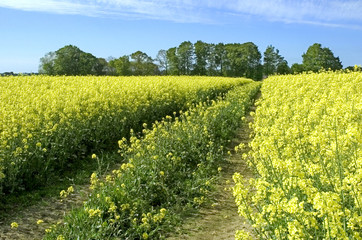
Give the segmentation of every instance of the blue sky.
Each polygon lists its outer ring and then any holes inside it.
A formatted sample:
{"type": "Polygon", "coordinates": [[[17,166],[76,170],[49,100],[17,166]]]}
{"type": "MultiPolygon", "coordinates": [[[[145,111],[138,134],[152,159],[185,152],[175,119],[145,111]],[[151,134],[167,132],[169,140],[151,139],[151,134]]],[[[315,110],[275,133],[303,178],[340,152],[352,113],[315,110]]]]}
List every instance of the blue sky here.
{"type": "Polygon", "coordinates": [[[140,50],[154,58],[159,50],[177,46],[183,41],[195,42],[199,40],[210,43],[235,43],[254,42],[262,54],[268,45],[274,45],[290,64],[302,62],[302,55],[312,43],[321,43],[323,47],[328,47],[340,58],[344,67],[362,64],[362,0],[356,0],[192,0],[0,0],[0,73],[5,71],[22,72],[37,72],[40,58],[48,52],[56,50],[68,44],[76,45],[82,50],[98,57],[119,57],[140,50]]]}

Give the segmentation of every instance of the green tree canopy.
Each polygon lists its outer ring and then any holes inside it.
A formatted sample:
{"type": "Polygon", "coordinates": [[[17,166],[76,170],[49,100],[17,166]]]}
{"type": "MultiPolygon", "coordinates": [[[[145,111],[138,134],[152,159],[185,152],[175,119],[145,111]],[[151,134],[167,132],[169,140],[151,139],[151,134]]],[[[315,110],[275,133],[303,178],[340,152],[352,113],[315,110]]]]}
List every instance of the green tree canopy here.
{"type": "Polygon", "coordinates": [[[294,63],[291,67],[291,73],[295,74],[304,72],[305,70],[305,69],[303,64],[294,63]]]}
{"type": "Polygon", "coordinates": [[[55,72],[55,66],[54,68],[55,63],[56,53],[54,52],[50,52],[46,54],[45,55],[45,56],[40,59],[39,73],[44,74],[53,75],[57,74],[55,72]]]}
{"type": "Polygon", "coordinates": [[[323,68],[326,69],[337,70],[342,69],[342,64],[339,58],[340,57],[335,57],[330,49],[325,47],[323,49],[320,43],[315,43],[308,48],[307,52],[302,55],[304,68],[307,71],[311,71],[316,72],[323,68]]]}
{"type": "Polygon", "coordinates": [[[169,64],[169,74],[174,75],[179,75],[179,60],[176,54],[177,49],[178,48],[174,47],[167,50],[166,53],[167,60],[169,64]]]}
{"type": "Polygon", "coordinates": [[[97,58],[96,64],[94,65],[92,70],[95,74],[96,75],[109,75],[110,73],[110,71],[108,63],[105,58],[97,58]]]}
{"type": "Polygon", "coordinates": [[[213,60],[214,65],[211,66],[215,66],[215,72],[216,72],[220,73],[216,75],[223,75],[224,71],[224,67],[226,60],[227,62],[226,57],[227,59],[225,46],[223,43],[219,43],[215,45],[213,49],[214,50],[213,57],[212,55],[214,62],[213,60]]]}
{"type": "Polygon", "coordinates": [[[201,41],[197,41],[194,45],[195,60],[194,73],[196,75],[206,75],[207,71],[207,64],[210,46],[206,43],[201,41]]]}
{"type": "Polygon", "coordinates": [[[72,45],[68,45],[62,48],[61,48],[54,52],[47,53],[44,57],[40,59],[40,63],[39,72],[46,74],[53,75],[91,75],[103,74],[104,62],[96,57],[89,53],[84,52],[77,47],[72,45]]]}
{"type": "Polygon", "coordinates": [[[125,55],[117,59],[113,59],[109,61],[109,65],[112,69],[113,74],[118,75],[127,76],[131,74],[130,63],[129,58],[130,57],[125,55]]]}
{"type": "Polygon", "coordinates": [[[168,51],[160,49],[162,50],[159,50],[157,56],[156,55],[156,60],[158,63],[161,73],[162,74],[168,74],[169,66],[169,62],[167,56],[167,52],[168,51]]]}
{"type": "Polygon", "coordinates": [[[182,75],[190,75],[192,70],[193,70],[193,63],[194,51],[193,44],[189,41],[183,41],[179,46],[176,53],[178,58],[179,68],[179,73],[182,75]]]}
{"type": "Polygon", "coordinates": [[[150,57],[145,53],[141,51],[137,51],[131,54],[131,59],[133,60],[131,63],[131,71],[133,75],[155,75],[157,71],[157,64],[156,66],[153,62],[153,59],[150,57]]]}
{"type": "Polygon", "coordinates": [[[266,49],[264,53],[263,64],[263,75],[268,76],[276,73],[280,74],[284,74],[289,73],[290,69],[289,69],[287,61],[279,54],[279,50],[274,47],[275,46],[269,45],[266,49]]]}
{"type": "Polygon", "coordinates": [[[258,48],[253,42],[248,42],[243,44],[236,43],[232,44],[226,44],[225,46],[226,54],[226,58],[224,62],[224,70],[226,74],[223,74],[227,76],[240,77],[244,77],[251,78],[257,80],[261,80],[262,76],[261,53],[259,52],[258,48]]]}
{"type": "Polygon", "coordinates": [[[280,62],[277,67],[276,73],[279,74],[290,74],[291,72],[291,70],[286,60],[284,60],[280,62]]]}

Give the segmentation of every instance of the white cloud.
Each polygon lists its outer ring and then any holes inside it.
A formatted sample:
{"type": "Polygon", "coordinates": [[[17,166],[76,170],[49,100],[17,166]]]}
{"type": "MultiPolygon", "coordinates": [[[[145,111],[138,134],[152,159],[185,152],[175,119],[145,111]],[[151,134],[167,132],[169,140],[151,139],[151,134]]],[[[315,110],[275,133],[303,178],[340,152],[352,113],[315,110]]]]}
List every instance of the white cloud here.
{"type": "Polygon", "coordinates": [[[242,17],[243,16],[252,16],[262,20],[283,22],[288,23],[313,24],[334,27],[350,27],[360,28],[362,21],[362,1],[354,0],[248,0],[236,0],[234,1],[226,0],[123,0],[33,0],[0,0],[0,7],[11,8],[28,11],[37,11],[61,14],[76,14],[90,16],[101,16],[122,17],[144,19],[156,19],[180,22],[219,23],[218,16],[222,16],[224,20],[230,15],[242,17]]]}
{"type": "Polygon", "coordinates": [[[297,1],[287,0],[272,0],[274,1],[262,0],[257,1],[249,0],[238,0],[235,4],[231,3],[231,9],[237,9],[237,11],[251,14],[263,16],[270,19],[294,21],[305,20],[335,21],[344,20],[362,20],[362,15],[360,14],[362,10],[362,2],[358,1],[314,0],[301,0],[297,1]]]}
{"type": "Polygon", "coordinates": [[[35,0],[31,1],[23,0],[0,0],[0,7],[18,9],[18,10],[31,11],[47,12],[59,14],[75,14],[92,16],[96,16],[105,13],[102,13],[101,9],[91,5],[74,2],[63,1],[49,0],[35,0]]]}

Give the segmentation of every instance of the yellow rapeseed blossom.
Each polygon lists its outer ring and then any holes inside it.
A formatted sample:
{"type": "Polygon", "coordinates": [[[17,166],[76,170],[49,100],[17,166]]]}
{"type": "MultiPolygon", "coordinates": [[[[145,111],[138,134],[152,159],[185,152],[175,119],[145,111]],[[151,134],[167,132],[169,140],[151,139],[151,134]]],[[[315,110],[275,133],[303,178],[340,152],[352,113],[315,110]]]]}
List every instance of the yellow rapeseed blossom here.
{"type": "Polygon", "coordinates": [[[97,186],[98,182],[98,178],[97,173],[96,174],[95,172],[91,174],[90,183],[90,187],[88,188],[93,189],[97,186]]]}
{"type": "Polygon", "coordinates": [[[102,213],[103,212],[99,209],[89,209],[88,211],[90,219],[91,218],[96,217],[100,217],[102,213]]]}
{"type": "Polygon", "coordinates": [[[18,226],[19,226],[17,222],[12,222],[11,224],[11,228],[14,229],[18,228],[18,226]]]}
{"type": "MultiPolygon", "coordinates": [[[[361,204],[362,192],[362,72],[323,72],[297,75],[274,76],[264,80],[262,88],[262,99],[258,104],[254,122],[250,125],[256,135],[250,144],[252,149],[248,154],[244,153],[243,158],[256,173],[256,177],[247,181],[238,173],[234,174],[235,187],[233,191],[240,215],[248,219],[254,228],[255,235],[263,239],[360,239],[359,234],[362,230],[362,208],[361,204]]],[[[236,233],[236,239],[248,239],[242,231],[236,233]]]]}
{"type": "Polygon", "coordinates": [[[74,191],[74,190],[73,186],[70,186],[70,188],[69,186],[67,190],[68,194],[75,192],[74,191]]]}
{"type": "Polygon", "coordinates": [[[258,90],[260,83],[251,83],[230,91],[224,98],[220,98],[215,101],[206,103],[197,103],[188,110],[186,115],[180,116],[178,121],[172,122],[165,119],[153,124],[144,136],[140,137],[135,132],[131,132],[128,146],[123,146],[123,141],[119,143],[124,162],[120,167],[107,176],[98,177],[95,172],[91,177],[91,186],[94,190],[77,214],[83,218],[89,218],[84,221],[78,221],[79,218],[66,218],[63,224],[45,237],[52,239],[61,234],[70,238],[76,238],[81,235],[85,239],[93,237],[94,231],[84,231],[84,228],[97,230],[96,236],[106,236],[110,234],[120,238],[146,238],[157,239],[161,238],[165,227],[173,217],[165,208],[157,209],[157,204],[162,205],[178,204],[168,192],[179,194],[181,198],[186,198],[189,206],[197,207],[205,203],[215,178],[209,175],[222,170],[219,164],[227,151],[226,147],[221,146],[239,125],[241,116],[245,114],[245,109],[241,106],[247,103],[245,99],[250,99],[258,90]],[[165,177],[170,178],[170,182],[177,181],[188,188],[180,192],[167,182],[165,177]],[[219,124],[223,122],[228,124],[219,124]]]}
{"type": "MultiPolygon", "coordinates": [[[[0,78],[0,124],[1,128],[0,139],[0,184],[10,189],[17,188],[18,183],[30,182],[30,179],[14,180],[12,176],[30,176],[34,173],[40,172],[39,176],[48,176],[47,170],[68,165],[67,161],[83,150],[84,144],[78,144],[84,141],[85,145],[113,140],[115,133],[129,131],[129,128],[138,127],[137,123],[158,119],[165,116],[165,110],[170,109],[175,112],[187,108],[197,101],[207,101],[207,96],[224,92],[235,87],[252,81],[247,79],[239,78],[188,76],[115,77],[111,76],[56,76],[35,75],[31,76],[8,76],[0,78]],[[19,167],[11,166],[11,161],[19,167]],[[41,164],[42,160],[47,167],[41,164]]],[[[122,150],[127,144],[123,136],[116,136],[122,138],[119,144],[122,150]]],[[[170,122],[172,117],[166,116],[164,120],[170,122]]],[[[96,155],[92,154],[91,159],[97,159],[96,155]]]]}
{"type": "Polygon", "coordinates": [[[62,235],[58,235],[56,240],[65,240],[65,237],[62,235]]]}
{"type": "Polygon", "coordinates": [[[68,194],[65,190],[61,190],[60,195],[60,197],[64,198],[68,196],[68,194]]]}

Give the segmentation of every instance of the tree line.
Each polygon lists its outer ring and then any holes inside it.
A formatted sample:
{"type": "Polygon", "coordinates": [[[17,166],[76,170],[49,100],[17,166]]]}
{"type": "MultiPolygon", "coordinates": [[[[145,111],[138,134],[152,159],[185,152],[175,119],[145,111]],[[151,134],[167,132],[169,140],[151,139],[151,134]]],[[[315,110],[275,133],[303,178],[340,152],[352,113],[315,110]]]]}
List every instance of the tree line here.
{"type": "Polygon", "coordinates": [[[294,64],[290,67],[285,59],[280,54],[278,49],[271,45],[268,46],[262,55],[256,45],[251,42],[222,44],[224,43],[212,44],[199,41],[193,44],[189,41],[184,41],[179,46],[159,51],[155,59],[152,58],[142,51],[137,51],[129,55],[125,55],[118,58],[111,58],[107,60],[103,58],[98,58],[90,53],[87,53],[72,45],[68,45],[61,48],[54,52],[50,52],[40,59],[39,73],[51,75],[118,75],[122,76],[139,75],[196,75],[215,76],[244,77],[256,80],[260,80],[264,77],[275,74],[299,73],[305,71],[318,71],[322,68],[336,70],[342,69],[342,64],[338,56],[336,58],[331,50],[317,43],[313,44],[308,48],[307,52],[302,55],[303,59],[303,64],[294,64]]]}

